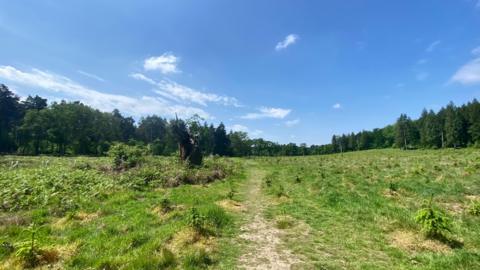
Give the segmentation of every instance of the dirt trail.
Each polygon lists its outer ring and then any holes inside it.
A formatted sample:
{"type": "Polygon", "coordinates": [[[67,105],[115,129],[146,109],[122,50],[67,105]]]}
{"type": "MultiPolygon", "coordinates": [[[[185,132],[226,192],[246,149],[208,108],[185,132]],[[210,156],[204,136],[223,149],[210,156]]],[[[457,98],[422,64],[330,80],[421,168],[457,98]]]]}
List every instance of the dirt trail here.
{"type": "Polygon", "coordinates": [[[239,267],[246,269],[292,269],[292,266],[301,262],[299,259],[284,246],[282,246],[282,242],[280,238],[282,232],[278,229],[270,222],[263,217],[263,213],[268,202],[261,190],[262,181],[266,173],[253,164],[250,168],[247,191],[246,195],[247,219],[246,223],[241,229],[241,233],[240,238],[244,239],[248,241],[248,246],[245,254],[240,257],[239,262],[239,267]]]}

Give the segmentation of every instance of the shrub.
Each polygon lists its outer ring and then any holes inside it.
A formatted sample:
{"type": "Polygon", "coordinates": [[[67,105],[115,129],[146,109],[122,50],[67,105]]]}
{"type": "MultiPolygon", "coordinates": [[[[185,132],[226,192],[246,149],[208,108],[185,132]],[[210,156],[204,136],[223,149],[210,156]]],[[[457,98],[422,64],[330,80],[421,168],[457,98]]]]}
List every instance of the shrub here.
{"type": "Polygon", "coordinates": [[[468,212],[472,215],[479,216],[480,214],[480,201],[472,201],[472,202],[468,210],[468,212]]]}
{"type": "Polygon", "coordinates": [[[113,165],[114,169],[119,170],[131,168],[136,166],[140,164],[143,160],[144,152],[140,147],[136,146],[132,146],[121,143],[117,143],[112,146],[109,151],[108,155],[113,158],[113,165]]]}
{"type": "Polygon", "coordinates": [[[423,208],[418,211],[415,217],[415,221],[422,226],[422,231],[424,231],[428,237],[439,238],[444,239],[447,235],[447,234],[451,232],[451,220],[443,213],[439,211],[434,209],[431,201],[427,206],[423,208]]]}

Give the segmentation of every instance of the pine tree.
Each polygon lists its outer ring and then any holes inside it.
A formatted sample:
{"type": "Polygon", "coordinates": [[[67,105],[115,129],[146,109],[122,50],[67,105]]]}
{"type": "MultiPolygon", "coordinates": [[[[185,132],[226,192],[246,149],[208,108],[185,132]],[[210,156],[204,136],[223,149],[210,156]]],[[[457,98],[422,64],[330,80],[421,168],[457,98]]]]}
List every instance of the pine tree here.
{"type": "Polygon", "coordinates": [[[457,109],[455,105],[451,101],[447,107],[446,106],[445,113],[445,137],[447,146],[452,146],[455,148],[461,146],[461,140],[462,122],[457,109]]]}
{"type": "Polygon", "coordinates": [[[412,140],[414,131],[413,130],[413,124],[411,120],[407,115],[403,114],[401,114],[397,121],[395,126],[396,128],[395,142],[397,146],[403,148],[404,150],[407,149],[412,140]]]}

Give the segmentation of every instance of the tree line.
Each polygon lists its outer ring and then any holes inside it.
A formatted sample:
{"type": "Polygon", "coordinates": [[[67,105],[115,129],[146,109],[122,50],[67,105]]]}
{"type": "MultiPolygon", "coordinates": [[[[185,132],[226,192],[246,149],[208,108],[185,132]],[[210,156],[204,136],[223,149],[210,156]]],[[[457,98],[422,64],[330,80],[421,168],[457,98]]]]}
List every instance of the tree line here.
{"type": "Polygon", "coordinates": [[[196,145],[203,155],[238,156],[283,156],[316,155],[380,148],[400,147],[406,149],[421,148],[463,147],[480,144],[480,105],[477,99],[457,108],[452,102],[438,112],[424,110],[420,118],[415,121],[402,113],[395,124],[374,130],[333,136],[330,144],[322,145],[290,144],[281,144],[262,139],[250,139],[247,133],[238,131],[227,131],[223,123],[216,126],[207,123],[197,116],[185,120],[179,119],[168,119],[153,115],[141,118],[137,124],[133,118],[124,116],[117,110],[110,112],[102,112],[79,102],[54,102],[49,105],[47,99],[37,96],[29,96],[23,101],[4,85],[0,83],[0,153],[11,153],[27,155],[85,155],[100,156],[105,154],[113,143],[118,142],[145,147],[153,155],[175,155],[178,151],[178,126],[184,127],[195,140],[196,145]]]}

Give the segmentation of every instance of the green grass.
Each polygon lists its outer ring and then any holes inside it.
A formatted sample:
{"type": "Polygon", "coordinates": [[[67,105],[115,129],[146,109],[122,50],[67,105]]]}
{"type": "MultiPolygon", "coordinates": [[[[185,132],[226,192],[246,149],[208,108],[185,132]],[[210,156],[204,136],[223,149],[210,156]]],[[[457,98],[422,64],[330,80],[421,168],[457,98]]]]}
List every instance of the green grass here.
{"type": "Polygon", "coordinates": [[[29,238],[28,226],[34,222],[38,229],[36,241],[40,247],[57,250],[59,255],[58,265],[67,269],[159,269],[167,267],[179,267],[192,255],[189,248],[202,244],[202,238],[189,240],[172,248],[177,236],[188,229],[187,218],[188,209],[194,206],[205,216],[210,233],[206,245],[208,252],[207,256],[216,267],[231,268],[238,250],[228,242],[238,231],[236,213],[228,213],[216,206],[215,202],[225,199],[232,186],[239,186],[245,177],[239,160],[214,159],[208,160],[203,168],[187,169],[176,162],[174,158],[150,158],[142,167],[119,173],[108,170],[109,159],[99,158],[54,158],[48,157],[32,158],[11,156],[0,159],[0,176],[3,210],[0,214],[0,261],[0,269],[21,269],[21,264],[10,246],[14,248],[29,238]],[[191,180],[200,179],[204,184],[169,187],[164,184],[171,179],[177,181],[186,174],[192,175],[191,180]],[[209,183],[203,182],[205,175],[218,174],[219,170],[228,175],[226,179],[209,183]],[[12,160],[20,162],[16,168],[11,168],[12,160]],[[165,198],[170,203],[170,209],[165,210],[165,198]]]}
{"type": "MultiPolygon", "coordinates": [[[[216,203],[233,199],[241,203],[245,200],[247,170],[252,166],[267,173],[262,182],[262,191],[269,199],[265,214],[273,226],[281,230],[286,247],[301,258],[306,268],[313,269],[480,269],[480,217],[478,213],[480,198],[480,151],[473,149],[456,150],[434,150],[424,151],[376,150],[333,155],[302,157],[278,157],[243,159],[208,158],[202,168],[186,168],[176,162],[175,158],[149,157],[141,167],[119,172],[110,169],[111,160],[107,158],[0,157],[0,269],[22,269],[21,263],[15,253],[32,236],[29,227],[33,222],[36,228],[35,243],[61,269],[235,269],[237,261],[246,248],[238,238],[240,225],[246,221],[244,212],[220,208],[216,203]],[[436,214],[452,222],[444,237],[428,238],[423,225],[416,222],[415,216],[429,204],[436,214]]],[[[428,216],[421,220],[428,223],[428,216]]]]}
{"type": "MultiPolygon", "coordinates": [[[[309,265],[322,269],[480,269],[480,219],[469,211],[471,198],[480,198],[480,150],[460,150],[416,151],[380,150],[314,157],[298,157],[262,158],[258,159],[262,167],[268,170],[269,174],[266,178],[271,184],[264,186],[264,191],[270,195],[272,200],[281,202],[270,207],[266,215],[271,218],[287,214],[305,226],[298,228],[297,236],[308,227],[310,233],[305,237],[286,237],[285,240],[294,252],[304,256],[309,265]],[[422,246],[422,242],[427,241],[421,231],[422,227],[415,222],[415,215],[432,196],[435,206],[451,219],[454,224],[448,241],[432,240],[432,248],[422,246]],[[279,189],[286,194],[288,199],[278,200],[279,189]],[[444,247],[444,253],[439,252],[434,247],[444,247]],[[412,235],[414,239],[402,237],[412,235]]],[[[296,231],[293,227],[291,234],[295,235],[296,231]]]]}

